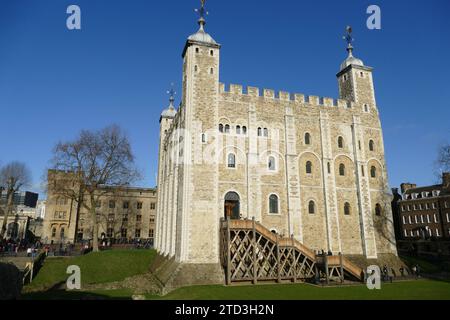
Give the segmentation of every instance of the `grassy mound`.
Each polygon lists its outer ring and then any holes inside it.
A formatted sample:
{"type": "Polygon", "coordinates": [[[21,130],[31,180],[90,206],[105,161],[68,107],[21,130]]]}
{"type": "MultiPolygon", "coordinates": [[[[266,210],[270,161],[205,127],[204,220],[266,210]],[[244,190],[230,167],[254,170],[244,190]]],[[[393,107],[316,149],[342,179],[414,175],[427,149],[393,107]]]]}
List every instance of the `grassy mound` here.
{"type": "Polygon", "coordinates": [[[25,291],[47,290],[48,289],[65,282],[69,275],[66,272],[68,266],[73,265],[79,266],[81,271],[81,280],[82,284],[97,284],[123,280],[129,277],[147,272],[150,264],[156,254],[154,250],[112,250],[101,252],[91,253],[83,256],[67,258],[60,257],[56,258],[47,258],[42,268],[31,284],[25,287],[25,291]]]}

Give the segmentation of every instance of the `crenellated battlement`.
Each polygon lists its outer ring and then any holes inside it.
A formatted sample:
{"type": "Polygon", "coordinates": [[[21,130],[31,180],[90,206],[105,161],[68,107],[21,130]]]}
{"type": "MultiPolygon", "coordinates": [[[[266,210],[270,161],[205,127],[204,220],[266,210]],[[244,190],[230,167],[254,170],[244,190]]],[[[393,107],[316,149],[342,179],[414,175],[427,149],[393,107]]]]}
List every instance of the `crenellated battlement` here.
{"type": "Polygon", "coordinates": [[[298,93],[291,93],[283,91],[275,92],[275,90],[265,88],[261,89],[256,87],[248,86],[244,88],[242,85],[232,84],[227,85],[223,83],[219,83],[219,92],[237,96],[239,97],[244,96],[283,101],[288,101],[300,104],[304,104],[314,106],[334,107],[343,108],[352,108],[356,105],[354,102],[341,99],[336,99],[328,97],[322,97],[311,95],[306,95],[298,93]]]}

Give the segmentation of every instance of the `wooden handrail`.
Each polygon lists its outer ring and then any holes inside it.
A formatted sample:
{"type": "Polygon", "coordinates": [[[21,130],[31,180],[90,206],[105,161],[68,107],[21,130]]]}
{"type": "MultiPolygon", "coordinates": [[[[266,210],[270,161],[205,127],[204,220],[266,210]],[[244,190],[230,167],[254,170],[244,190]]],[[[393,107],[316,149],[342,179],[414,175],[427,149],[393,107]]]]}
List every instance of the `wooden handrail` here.
{"type": "MultiPolygon", "coordinates": [[[[245,220],[230,220],[224,221],[223,219],[222,227],[226,228],[227,226],[231,229],[236,229],[253,230],[253,224],[255,226],[255,230],[266,238],[274,243],[278,243],[279,247],[295,247],[299,251],[309,258],[312,262],[317,262],[316,253],[297,240],[293,238],[278,238],[277,240],[277,235],[273,233],[265,227],[260,223],[255,221],[255,224],[253,220],[243,219],[245,220]]],[[[357,266],[348,259],[342,256],[342,262],[343,268],[353,275],[360,280],[363,269],[357,266]]],[[[336,256],[327,256],[327,261],[329,266],[339,266],[341,262],[340,261],[340,257],[335,255],[336,256]]]]}

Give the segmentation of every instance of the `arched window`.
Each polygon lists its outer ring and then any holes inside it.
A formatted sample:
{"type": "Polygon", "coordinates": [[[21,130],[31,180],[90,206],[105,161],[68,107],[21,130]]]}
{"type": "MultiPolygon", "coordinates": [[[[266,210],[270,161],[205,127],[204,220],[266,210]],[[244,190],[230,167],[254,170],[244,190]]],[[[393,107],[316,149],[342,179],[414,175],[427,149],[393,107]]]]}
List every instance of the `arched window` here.
{"type": "Polygon", "coordinates": [[[315,205],[314,201],[311,200],[308,205],[308,210],[309,214],[315,214],[315,205]]]}
{"type": "Polygon", "coordinates": [[[257,134],[258,136],[262,136],[262,128],[259,127],[257,130],[257,134]]]}
{"type": "Polygon", "coordinates": [[[350,215],[351,211],[351,208],[349,203],[347,201],[344,205],[344,215],[350,215]]]}
{"type": "Polygon", "coordinates": [[[327,164],[327,171],[329,175],[331,172],[331,166],[329,161],[327,164]]]}
{"type": "Polygon", "coordinates": [[[311,174],[312,172],[312,163],[309,161],[307,161],[306,164],[306,172],[307,174],[311,174]]]}
{"type": "Polygon", "coordinates": [[[268,137],[268,129],[266,128],[264,128],[264,137],[268,137]]]}
{"type": "Polygon", "coordinates": [[[199,66],[195,65],[194,70],[196,73],[198,71],[198,67],[199,66]]]}
{"type": "Polygon", "coordinates": [[[342,137],[340,137],[342,136],[338,137],[338,146],[339,148],[343,148],[344,146],[344,141],[342,137]]]}
{"type": "Polygon", "coordinates": [[[236,134],[240,134],[241,132],[241,128],[238,124],[238,126],[236,126],[236,134]]]}
{"type": "Polygon", "coordinates": [[[228,168],[235,168],[236,164],[235,159],[235,155],[231,153],[228,156],[228,168]]]}
{"type": "Polygon", "coordinates": [[[374,142],[375,141],[371,140],[369,142],[369,149],[370,151],[374,151],[374,142]]]}
{"type": "Polygon", "coordinates": [[[230,125],[226,124],[228,125],[225,125],[225,133],[230,133],[230,125]]]}
{"type": "Polygon", "coordinates": [[[381,206],[378,202],[375,206],[375,215],[377,216],[381,216],[382,210],[381,206]]]}
{"type": "Polygon", "coordinates": [[[56,235],[56,229],[54,226],[52,229],[52,237],[55,237],[56,235]]]}
{"type": "Polygon", "coordinates": [[[245,136],[247,132],[247,127],[245,126],[243,126],[242,128],[242,132],[245,136]]]}
{"type": "Polygon", "coordinates": [[[63,228],[61,228],[60,233],[60,238],[63,239],[65,234],[65,229],[63,228]]]}
{"type": "Polygon", "coordinates": [[[219,124],[219,132],[223,133],[224,129],[224,128],[223,124],[219,124]]]}
{"type": "Polygon", "coordinates": [[[270,156],[268,160],[268,168],[269,170],[274,171],[276,170],[276,166],[275,157],[271,156],[270,156]]]}
{"type": "Polygon", "coordinates": [[[371,172],[371,176],[372,178],[376,178],[376,167],[374,166],[372,166],[370,172],[371,172]]]}
{"type": "Polygon", "coordinates": [[[278,206],[278,196],[274,194],[271,194],[269,198],[269,213],[273,214],[277,214],[279,213],[278,206]]]}
{"type": "Polygon", "coordinates": [[[213,75],[214,74],[214,70],[212,67],[210,70],[210,74],[213,75]]]}
{"type": "Polygon", "coordinates": [[[340,164],[339,167],[339,175],[341,176],[345,176],[345,166],[344,164],[340,164]]]}
{"type": "Polygon", "coordinates": [[[305,143],[306,145],[310,145],[311,143],[311,137],[310,133],[305,133],[305,137],[304,140],[305,138],[305,143]]]}

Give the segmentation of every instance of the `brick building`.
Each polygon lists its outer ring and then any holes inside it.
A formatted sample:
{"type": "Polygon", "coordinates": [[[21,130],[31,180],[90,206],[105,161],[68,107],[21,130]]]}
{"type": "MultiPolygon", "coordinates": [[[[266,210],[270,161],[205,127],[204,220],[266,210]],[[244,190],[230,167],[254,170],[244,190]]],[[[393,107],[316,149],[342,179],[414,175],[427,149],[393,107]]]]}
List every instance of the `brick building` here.
{"type": "Polygon", "coordinates": [[[439,249],[442,253],[450,252],[450,173],[443,173],[441,184],[419,187],[415,184],[409,183],[405,183],[401,184],[401,197],[394,206],[394,212],[400,225],[400,229],[397,235],[399,249],[404,250],[426,251],[438,253],[439,249]],[[440,242],[439,246],[436,242],[440,242]]]}

